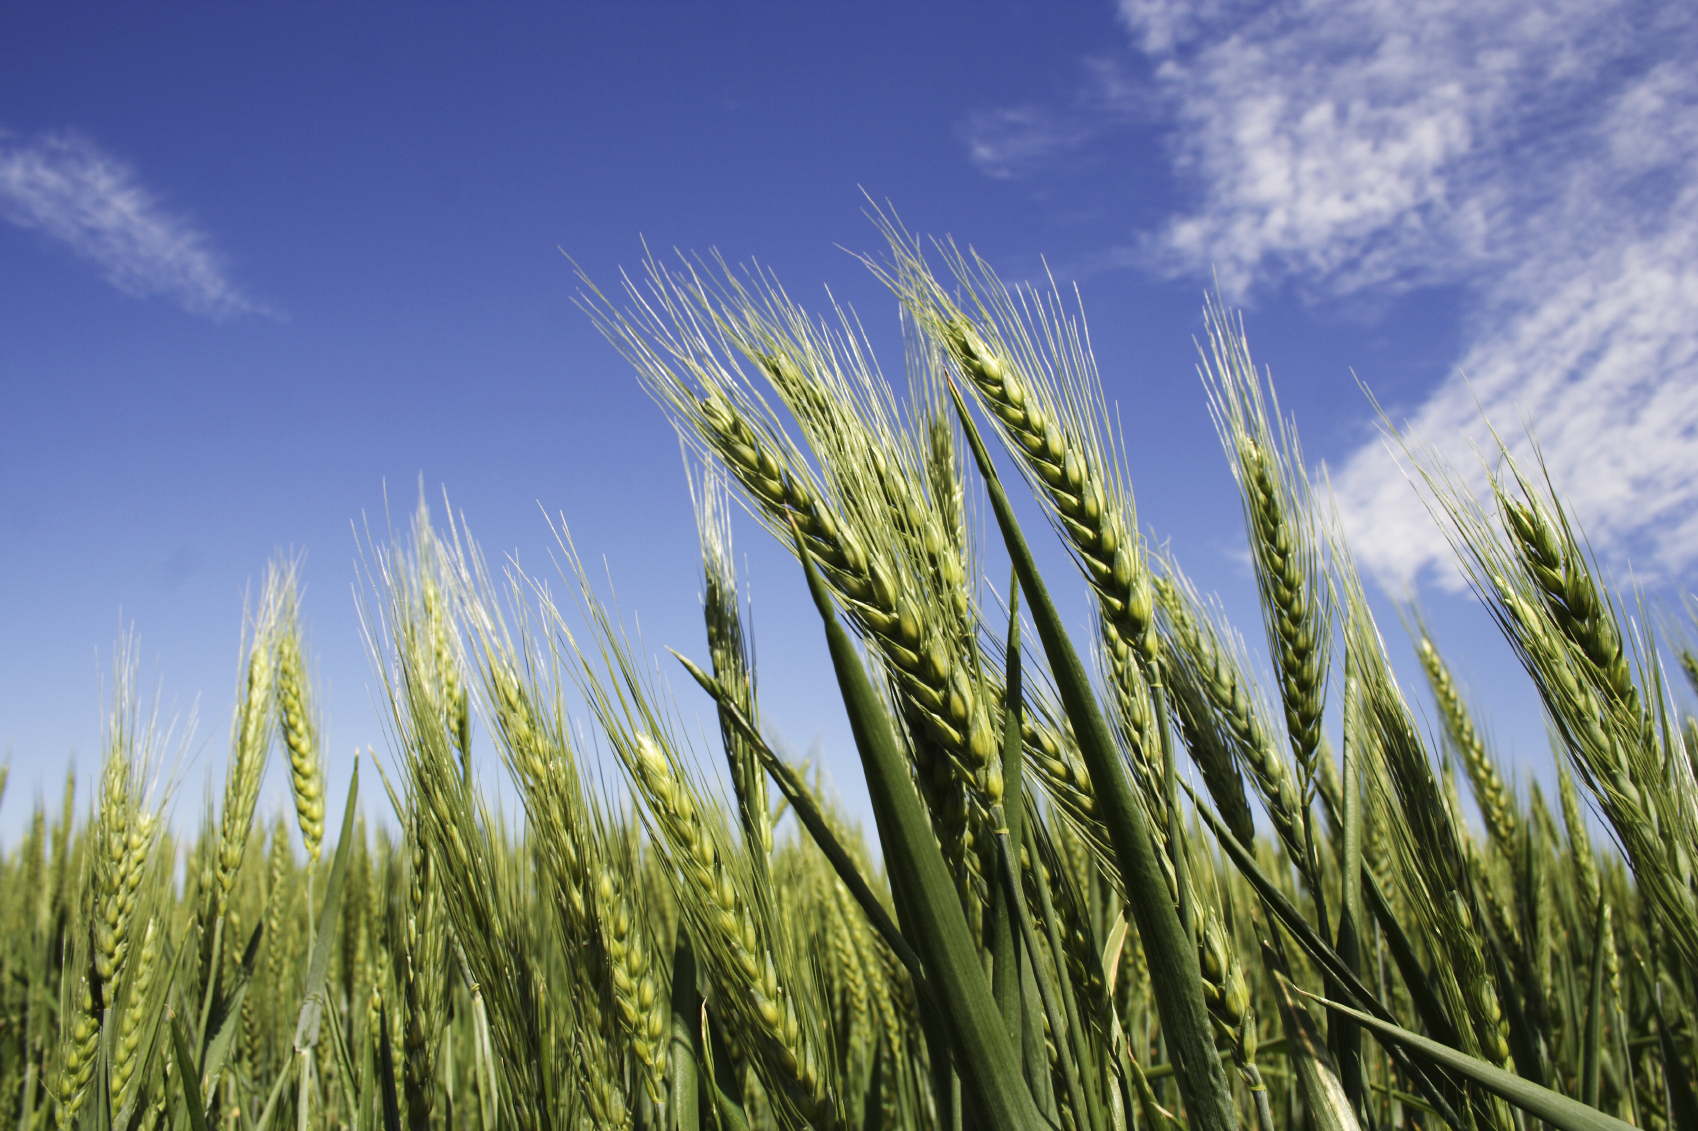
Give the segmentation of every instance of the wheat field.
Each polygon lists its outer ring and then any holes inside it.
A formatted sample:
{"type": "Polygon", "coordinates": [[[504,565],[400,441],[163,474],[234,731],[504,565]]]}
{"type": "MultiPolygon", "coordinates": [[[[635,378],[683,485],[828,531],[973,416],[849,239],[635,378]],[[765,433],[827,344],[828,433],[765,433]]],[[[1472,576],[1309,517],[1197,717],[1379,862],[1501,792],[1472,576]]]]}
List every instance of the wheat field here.
{"type": "Polygon", "coordinates": [[[1208,306],[1202,368],[1224,455],[1238,483],[1263,624],[1234,627],[1139,526],[1122,446],[1077,313],[1058,293],[1003,284],[982,260],[882,224],[889,251],[866,264],[888,285],[903,320],[906,389],[886,383],[853,316],[803,311],[767,276],[689,261],[650,270],[611,299],[587,282],[582,304],[685,442],[698,520],[705,636],[649,656],[590,583],[563,527],[564,605],[548,580],[489,567],[462,520],[419,509],[409,533],[367,546],[360,613],[388,715],[389,748],[357,762],[345,813],[329,813],[313,672],[304,652],[297,564],[275,561],[246,620],[228,762],[192,836],[169,817],[162,727],[139,704],[130,652],[121,648],[96,796],[35,814],[0,866],[0,1119],[22,1131],[495,1131],[817,1128],[1340,1131],[1404,1128],[1465,1131],[1698,1131],[1692,1068],[1698,1061],[1698,724],[1682,704],[1698,668],[1680,633],[1608,586],[1541,470],[1500,460],[1483,497],[1412,443],[1406,446],[1468,578],[1523,663],[1549,718],[1556,796],[1508,776],[1416,606],[1395,627],[1375,624],[1346,540],[1231,312],[1208,306]],[[730,536],[738,505],[791,551],[815,601],[866,781],[882,858],[819,786],[768,746],[730,536]],[[1090,636],[1067,633],[1049,593],[1084,585],[1097,613],[1090,636]],[[285,761],[292,812],[256,812],[270,759],[285,761]],[[1078,570],[1039,574],[1028,539],[1059,538],[1078,570]],[[1022,531],[1007,492],[1032,491],[1051,529],[1022,531]],[[1388,656],[1412,648],[1428,687],[1399,687],[1388,656]],[[712,711],[718,747],[705,751],[682,720],[712,711]],[[522,818],[504,816],[478,766],[521,800],[522,818]]]}

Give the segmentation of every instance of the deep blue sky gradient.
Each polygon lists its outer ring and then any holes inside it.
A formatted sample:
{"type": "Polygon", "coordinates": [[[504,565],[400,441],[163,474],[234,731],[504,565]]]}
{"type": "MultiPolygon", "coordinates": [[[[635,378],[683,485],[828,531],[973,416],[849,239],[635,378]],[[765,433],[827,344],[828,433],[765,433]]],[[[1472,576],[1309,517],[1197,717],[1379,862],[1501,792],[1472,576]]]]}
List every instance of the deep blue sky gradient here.
{"type": "MultiPolygon", "coordinates": [[[[0,128],[20,144],[72,132],[131,168],[164,210],[204,234],[255,311],[218,320],[114,289],[94,266],[39,230],[0,224],[0,751],[10,751],[11,783],[0,809],[0,844],[11,845],[35,797],[54,805],[71,757],[86,784],[96,767],[113,641],[129,625],[167,711],[200,707],[176,819],[195,821],[204,779],[223,771],[243,606],[274,551],[305,551],[306,618],[328,719],[334,813],[355,747],[388,747],[354,603],[360,538],[406,524],[422,483],[440,518],[444,488],[492,559],[509,553],[560,589],[546,514],[563,514],[584,557],[607,572],[650,649],[702,654],[694,528],[677,439],[623,362],[575,306],[576,266],[611,294],[646,255],[680,249],[762,264],[811,307],[832,295],[861,311],[889,374],[902,366],[894,300],[847,252],[880,250],[863,193],[892,204],[910,230],[974,245],[1008,277],[1079,285],[1107,392],[1120,413],[1142,520],[1230,610],[1259,655],[1263,652],[1235,491],[1194,368],[1206,274],[1161,272],[1119,254],[1193,199],[1172,158],[1176,124],[1154,109],[1122,106],[1086,143],[1059,152],[1038,175],[991,176],[968,155],[972,115],[1015,104],[1077,105],[1094,66],[1107,60],[1133,81],[1150,72],[1110,4],[638,4],[7,5],[0,9],[0,128]]],[[[1462,349],[1468,292],[1452,283],[1332,300],[1278,280],[1255,292],[1247,329],[1315,463],[1341,461],[1373,436],[1374,420],[1357,378],[1393,407],[1415,405],[1452,370],[1462,349]]],[[[813,742],[851,814],[864,811],[859,773],[799,573],[756,525],[741,517],[767,721],[800,758],[813,742]]],[[[1467,596],[1424,595],[1439,637],[1482,696],[1504,751],[1523,767],[1547,762],[1538,708],[1483,612],[1467,596]]],[[[1392,654],[1412,689],[1421,688],[1390,604],[1379,605],[1392,654]]],[[[1091,623],[1081,586],[1051,552],[1082,643],[1091,623]]],[[[286,783],[274,772],[261,805],[285,805],[286,783]]],[[[693,689],[675,681],[686,716],[703,710],[693,689]]],[[[504,788],[485,739],[485,785],[504,788]]]]}

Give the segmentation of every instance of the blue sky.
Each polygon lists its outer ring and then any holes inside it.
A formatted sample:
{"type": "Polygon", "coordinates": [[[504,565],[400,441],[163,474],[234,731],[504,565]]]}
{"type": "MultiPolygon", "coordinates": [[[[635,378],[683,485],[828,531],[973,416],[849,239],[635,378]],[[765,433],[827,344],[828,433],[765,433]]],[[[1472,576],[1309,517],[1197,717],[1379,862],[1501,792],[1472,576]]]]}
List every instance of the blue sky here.
{"type": "MultiPolygon", "coordinates": [[[[676,438],[620,359],[574,306],[574,262],[606,289],[653,248],[759,261],[809,305],[834,297],[859,309],[892,372],[901,365],[894,302],[847,252],[879,249],[863,193],[892,204],[911,230],[972,244],[1010,280],[1053,276],[1080,289],[1108,395],[1119,407],[1141,519],[1259,640],[1237,503],[1195,370],[1202,295],[1215,280],[1236,305],[1315,466],[1327,465],[1360,560],[1397,595],[1415,577],[1442,645],[1468,677],[1502,751],[1521,770],[1548,763],[1537,706],[1489,621],[1445,566],[1445,543],[1385,448],[1357,381],[1466,470],[1492,423],[1521,452],[1527,423],[1607,565],[1675,607],[1698,563],[1698,19],[1683,3],[1304,0],[1275,4],[1126,0],[1121,4],[6,5],[0,8],[0,669],[0,751],[11,751],[0,842],[11,843],[35,795],[54,803],[72,754],[85,780],[96,764],[114,640],[133,625],[145,684],[182,719],[199,703],[177,815],[192,821],[204,779],[223,765],[244,600],[276,550],[305,551],[306,615],[326,709],[333,781],[343,781],[353,748],[387,745],[355,612],[359,531],[404,523],[419,494],[448,495],[486,551],[552,576],[547,514],[562,514],[586,559],[605,567],[650,648],[702,652],[692,517],[676,438]]],[[[794,565],[742,521],[767,720],[801,757],[814,742],[851,810],[860,808],[859,774],[794,565]]],[[[1420,687],[1390,604],[1383,625],[1405,681],[1420,687]]],[[[282,805],[287,787],[274,774],[263,804],[282,805]]]]}

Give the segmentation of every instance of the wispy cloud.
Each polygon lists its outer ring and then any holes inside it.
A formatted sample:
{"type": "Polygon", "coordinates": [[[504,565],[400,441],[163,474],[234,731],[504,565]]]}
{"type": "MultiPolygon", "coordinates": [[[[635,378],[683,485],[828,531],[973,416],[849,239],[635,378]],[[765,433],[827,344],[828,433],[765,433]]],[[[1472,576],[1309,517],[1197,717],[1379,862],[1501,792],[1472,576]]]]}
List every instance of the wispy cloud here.
{"type": "Polygon", "coordinates": [[[1095,131],[1094,123],[1077,114],[1063,113],[1041,106],[1025,106],[972,112],[958,127],[958,134],[967,146],[969,158],[975,166],[988,175],[999,179],[1011,177],[1048,163],[1061,154],[1076,149],[1090,139],[1095,131]]]}
{"type": "MultiPolygon", "coordinates": [[[[1490,308],[1502,321],[1477,331],[1455,375],[1443,382],[1400,426],[1410,437],[1462,472],[1476,490],[1485,484],[1483,457],[1496,457],[1488,419],[1522,466],[1533,468],[1531,426],[1546,468],[1597,548],[1616,563],[1631,563],[1641,580],[1654,581],[1689,575],[1698,565],[1698,222],[1697,186],[1676,201],[1686,217],[1638,238],[1620,239],[1584,257],[1539,256],[1487,290],[1490,308]]],[[[1359,558],[1385,578],[1428,575],[1444,586],[1459,585],[1443,540],[1388,445],[1374,443],[1348,456],[1333,479],[1359,558]]]]}
{"type": "MultiPolygon", "coordinates": [[[[1547,467],[1600,550],[1646,575],[1678,575],[1698,566],[1698,75],[1698,14],[1685,5],[1634,0],[1572,0],[1531,6],[1516,0],[1444,0],[1415,6],[1390,0],[1309,0],[1258,7],[1123,0],[1122,12],[1173,116],[1176,168],[1198,203],[1149,236],[1143,248],[1152,263],[1187,275],[1213,268],[1230,293],[1268,282],[1294,284],[1320,300],[1435,284],[1465,285],[1475,297],[1457,370],[1408,415],[1407,431],[1483,486],[1495,428],[1518,460],[1530,461],[1532,428],[1547,467]]],[[[1376,441],[1348,457],[1333,478],[1360,559],[1383,576],[1431,575],[1455,585],[1448,547],[1397,461],[1376,441]]]]}
{"type": "Polygon", "coordinates": [[[20,227],[36,230],[61,242],[99,268],[106,280],[120,291],[138,297],[162,297],[195,314],[219,319],[250,313],[276,315],[274,311],[248,298],[228,277],[226,266],[207,235],[187,220],[168,212],[128,165],[79,135],[64,132],[26,140],[0,131],[0,216],[20,227]]]}
{"type": "MultiPolygon", "coordinates": [[[[1556,236],[1567,251],[1598,240],[1553,224],[1646,176],[1687,162],[1691,130],[1668,103],[1688,101],[1698,81],[1682,77],[1698,23],[1682,6],[1643,0],[1565,0],[1533,6],[1517,0],[1439,0],[1415,6],[1390,0],[1305,0],[1267,5],[1122,0],[1122,13],[1138,47],[1153,63],[1153,92],[1169,109],[1174,169],[1196,201],[1148,239],[1145,249],[1156,262],[1175,271],[1215,270],[1230,293],[1260,282],[1293,281],[1317,294],[1492,279],[1556,236]]],[[[1669,202],[1637,193],[1616,203],[1642,213],[1669,202]]]]}
{"type": "MultiPolygon", "coordinates": [[[[1173,277],[1216,278],[1229,297],[1246,298],[1262,287],[1294,288],[1316,304],[1379,297],[1428,286],[1464,287],[1470,299],[1456,371],[1398,419],[1482,488],[1493,425],[1519,460],[1531,457],[1530,425],[1547,465],[1598,549],[1646,575],[1679,576],[1698,569],[1698,68],[1698,10],[1677,0],[1428,0],[1121,0],[1120,13],[1142,62],[1125,70],[1119,97],[1166,122],[1169,161],[1184,204],[1115,258],[1173,277]]],[[[1448,546],[1399,464],[1377,440],[1339,462],[1332,475],[1359,560],[1385,578],[1435,574],[1452,585],[1448,546]]]]}

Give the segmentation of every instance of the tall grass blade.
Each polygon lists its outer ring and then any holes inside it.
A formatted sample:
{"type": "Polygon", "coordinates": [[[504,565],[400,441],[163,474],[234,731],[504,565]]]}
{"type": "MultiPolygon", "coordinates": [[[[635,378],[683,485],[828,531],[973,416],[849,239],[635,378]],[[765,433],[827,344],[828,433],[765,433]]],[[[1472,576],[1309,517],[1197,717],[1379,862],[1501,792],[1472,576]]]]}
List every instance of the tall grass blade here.
{"type": "MultiPolygon", "coordinates": [[[[1161,758],[1163,808],[1166,814],[1166,835],[1171,865],[1173,869],[1177,916],[1182,934],[1188,938],[1195,938],[1198,932],[1191,904],[1192,898],[1181,809],[1178,802],[1178,779],[1177,758],[1167,705],[1169,696],[1159,675],[1152,681],[1151,698],[1154,708],[1161,758]]],[[[1152,664],[1152,672],[1159,673],[1163,665],[1158,661],[1152,664]]]]}
{"type": "MultiPolygon", "coordinates": [[[[1003,782],[1003,810],[1008,841],[1022,844],[1019,828],[1023,817],[1021,728],[1022,704],[1020,653],[1019,586],[1017,573],[1011,578],[1009,594],[1009,624],[1005,654],[1005,684],[1001,766],[1003,782]]],[[[1005,885],[992,885],[989,913],[992,963],[992,990],[1011,1040],[1018,1045],[1022,1040],[1021,941],[1017,938],[1010,918],[1014,911],[1005,894],[1005,885]]]]}
{"type": "Polygon", "coordinates": [[[355,1112],[363,1110],[361,1084],[368,1088],[372,1085],[374,1076],[361,1076],[357,1070],[341,1025],[333,1025],[326,1030],[330,1054],[328,1062],[332,1069],[327,1075],[325,1084],[334,1083],[339,1086],[343,1101],[348,1111],[355,1112]]]}
{"type": "Polygon", "coordinates": [[[190,1041],[180,1015],[173,1013],[170,1020],[177,1068],[177,1077],[182,1091],[187,1112],[190,1131],[207,1131],[206,1114],[202,1099],[199,1076],[196,1070],[190,1041]]]}
{"type": "MultiPolygon", "coordinates": [[[[1271,917],[1277,920],[1323,972],[1387,1023],[1394,1023],[1393,1015],[1355,974],[1351,972],[1278,887],[1260,869],[1246,850],[1217,816],[1199,804],[1196,811],[1210,828],[1226,853],[1259,896],[1271,917]]],[[[1425,1069],[1411,1061],[1399,1045],[1382,1043],[1394,1060],[1416,1083],[1426,1100],[1434,1106],[1444,1120],[1459,1131],[1468,1126],[1457,1117],[1449,1102],[1439,1091],[1440,1084],[1425,1069]]]]}
{"type": "MultiPolygon", "coordinates": [[[[1092,1063],[1086,1045],[1086,1035],[1078,1014],[1074,992],[1067,966],[1065,950],[1044,867],[1034,866],[1033,874],[1039,898],[1039,909],[1055,964],[1058,992],[1063,1008],[1068,1040],[1072,1050],[1077,1072],[1085,1072],[1092,1063]]],[[[1100,1131],[1104,1125],[1104,1117],[1096,1090],[1092,1081],[1084,1083],[1085,1100],[1092,1125],[1100,1131]]],[[[1039,848],[1037,835],[1041,827],[1037,820],[1028,821],[1027,851],[1034,852],[1039,848]]],[[[1022,911],[1022,929],[1029,929],[1029,924],[1022,911]]],[[[1094,952],[1094,945],[1086,945],[1087,954],[1094,952]]],[[[1014,875],[1010,862],[1009,877],[1014,875]]]]}
{"type": "MultiPolygon", "coordinates": [[[[1084,968],[1086,994],[1091,995],[1091,1003],[1110,1058],[1102,1072],[1114,1072],[1122,1104],[1122,1115],[1134,1107],[1131,1065],[1119,1014],[1112,998],[1115,979],[1111,971],[1116,969],[1129,926],[1122,910],[1100,955],[1097,951],[1098,938],[1095,929],[1087,922],[1080,931],[1085,936],[1077,954],[1084,968]],[[1116,965],[1105,964],[1105,955],[1116,965]]],[[[1057,843],[1033,806],[1026,816],[1027,845],[1050,869],[1051,874],[1064,883],[1067,877],[1057,843]]],[[[1054,951],[1061,946],[1059,930],[1065,921],[1056,913],[1051,898],[1051,885],[1046,882],[1041,871],[1034,874],[1047,936],[1054,951]]],[[[1074,1002],[1074,991],[1065,967],[1062,971],[1064,1001],[1074,1002]]],[[[1077,1006],[1070,1004],[1068,1014],[1082,1035],[1089,1032],[1078,1020],[1077,1006]]],[[[1100,1065],[1100,1058],[1089,1061],[1092,1068],[1100,1065]]]]}
{"type": "MultiPolygon", "coordinates": [[[[1362,860],[1362,824],[1361,732],[1356,729],[1359,708],[1353,657],[1347,646],[1342,763],[1343,850],[1340,861],[1342,890],[1337,949],[1351,973],[1361,974],[1362,948],[1359,943],[1359,932],[1364,921],[1361,892],[1362,860]]],[[[1355,1026],[1339,1018],[1329,1030],[1338,1054],[1340,1079],[1354,1112],[1365,1111],[1360,1032],[1355,1026]]]]}
{"type": "Polygon", "coordinates": [[[903,900],[901,910],[942,1007],[957,1067],[976,1114],[984,1126],[1011,1131],[1034,1127],[1040,1117],[1022,1081],[1019,1064],[985,979],[951,880],[898,748],[891,724],[848,635],[836,618],[829,592],[799,531],[795,532],[799,556],[824,626],[837,677],[866,775],[869,794],[893,879],[912,896],[903,900]]]}
{"type": "Polygon", "coordinates": [[[1082,664],[1063,627],[977,429],[954,385],[952,394],[1021,583],[1030,598],[1034,621],[1086,765],[1095,783],[1126,890],[1151,968],[1151,982],[1193,1131],[1236,1131],[1234,1106],[1212,1039],[1195,948],[1185,936],[1175,907],[1155,859],[1146,822],[1082,664]]]}
{"type": "Polygon", "coordinates": [[[263,921],[256,925],[245,947],[234,983],[223,994],[210,1020],[211,1030],[201,1066],[202,1077],[209,1087],[216,1083],[233,1046],[239,1029],[242,1009],[251,982],[264,928],[263,921]]]}
{"type": "Polygon", "coordinates": [[[681,654],[672,653],[718,705],[722,720],[735,728],[762,763],[801,822],[887,944],[909,972],[920,995],[929,997],[921,961],[866,881],[848,852],[841,844],[800,775],[773,751],[719,681],[681,654]]]}
{"type": "Polygon", "coordinates": [[[386,1009],[379,1006],[380,1054],[378,1069],[384,1131],[401,1131],[398,1095],[395,1078],[393,1049],[386,1017],[386,1009]]]}
{"type": "Polygon", "coordinates": [[[1377,879],[1370,873],[1363,873],[1364,886],[1388,947],[1424,1025],[1441,1042],[1453,1047],[1461,1042],[1449,1015],[1433,990],[1412,943],[1389,905],[1377,879]]]}
{"type": "Polygon", "coordinates": [[[1349,1015],[1365,1027],[1388,1040],[1415,1051],[1562,1131],[1627,1131],[1632,1125],[1561,1094],[1391,1023],[1341,1004],[1293,987],[1298,992],[1317,1001],[1331,1011],[1349,1015]]]}
{"type": "Polygon", "coordinates": [[[1609,916],[1609,903],[1601,898],[1598,903],[1595,929],[1593,935],[1592,959],[1587,1000],[1588,1004],[1583,1039],[1581,1098],[1584,1103],[1594,1108],[1598,1106],[1601,1074],[1601,1058],[1604,1005],[1605,957],[1609,916]]]}
{"type": "Polygon", "coordinates": [[[1663,1058],[1663,1072],[1668,1090],[1672,1120],[1678,1131],[1698,1131],[1698,1099],[1686,1074],[1674,1036],[1670,1031],[1655,989],[1649,996],[1656,1020],[1660,1048],[1663,1058]]]}
{"type": "Polygon", "coordinates": [[[1272,978],[1286,1038],[1286,1057],[1296,1075],[1300,1092],[1315,1131],[1358,1131],[1358,1102],[1345,1091],[1322,1036],[1307,1011],[1297,1005],[1291,997],[1286,964],[1270,943],[1264,942],[1262,948],[1263,961],[1272,978]]]}
{"type": "Polygon", "coordinates": [[[667,1115],[668,1127],[674,1131],[697,1131],[701,1127],[699,1074],[703,1001],[697,986],[697,964],[686,932],[680,930],[675,946],[671,987],[671,1044],[668,1062],[670,1090],[669,1106],[667,1115]]]}
{"type": "MultiPolygon", "coordinates": [[[[1070,1023],[1048,969],[1036,960],[1038,956],[1030,915],[1026,907],[1010,849],[1008,833],[1005,827],[996,829],[999,873],[1003,898],[1019,926],[1024,950],[1030,955],[1039,993],[1056,1046],[1057,1060],[1076,1122],[1085,1118],[1089,1111],[1079,1079],[1079,1056],[1077,1050],[1077,1025],[1070,1023]]],[[[1057,949],[1055,953],[1058,967],[1064,964],[1064,955],[1057,949]]],[[[993,820],[1002,815],[993,809],[993,820]]]]}
{"type": "Polygon", "coordinates": [[[325,902],[311,956],[306,985],[296,1027],[294,1046],[297,1051],[309,1051],[317,1044],[324,1005],[323,994],[348,861],[353,844],[359,772],[359,759],[356,753],[337,849],[326,890],[325,902]]]}
{"type": "Polygon", "coordinates": [[[290,1076],[290,1066],[299,1062],[291,1058],[277,1075],[258,1120],[254,1123],[252,1131],[267,1131],[274,1115],[290,1076]]]}
{"type": "Polygon", "coordinates": [[[709,1030],[709,1023],[705,1010],[701,1015],[701,1043],[706,1071],[702,1079],[708,1090],[716,1131],[749,1131],[747,1117],[741,1105],[726,1090],[726,1085],[731,1083],[731,1068],[723,1049],[715,1051],[716,1037],[709,1030]]]}
{"type": "Polygon", "coordinates": [[[1150,1077],[1135,1058],[1131,1058],[1130,1062],[1139,1101],[1139,1105],[1144,1115],[1145,1124],[1159,1131],[1183,1131],[1184,1125],[1173,1118],[1171,1113],[1161,1106],[1149,1081],[1150,1077]]]}

